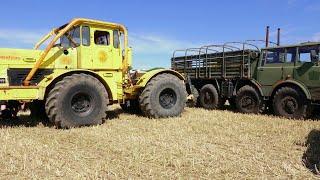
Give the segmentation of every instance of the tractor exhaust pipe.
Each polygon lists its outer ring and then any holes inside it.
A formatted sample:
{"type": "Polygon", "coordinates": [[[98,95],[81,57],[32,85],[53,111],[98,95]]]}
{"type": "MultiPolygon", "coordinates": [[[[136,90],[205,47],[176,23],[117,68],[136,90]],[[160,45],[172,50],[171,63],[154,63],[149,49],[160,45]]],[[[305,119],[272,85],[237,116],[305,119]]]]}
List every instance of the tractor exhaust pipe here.
{"type": "Polygon", "coordinates": [[[278,28],[277,33],[277,46],[280,46],[280,36],[281,30],[282,29],[278,28]]]}
{"type": "Polygon", "coordinates": [[[265,39],[266,43],[266,47],[269,47],[269,32],[270,28],[268,25],[266,28],[266,41],[265,39]]]}

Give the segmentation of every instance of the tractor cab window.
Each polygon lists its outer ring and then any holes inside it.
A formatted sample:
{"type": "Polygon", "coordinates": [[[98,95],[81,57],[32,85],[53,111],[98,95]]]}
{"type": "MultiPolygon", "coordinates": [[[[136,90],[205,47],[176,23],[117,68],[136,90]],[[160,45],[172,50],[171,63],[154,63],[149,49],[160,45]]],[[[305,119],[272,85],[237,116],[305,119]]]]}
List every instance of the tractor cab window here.
{"type": "Polygon", "coordinates": [[[114,30],[113,33],[113,42],[114,48],[118,49],[120,46],[120,42],[119,31],[118,30],[114,30]]]}
{"type": "Polygon", "coordinates": [[[281,49],[277,48],[278,49],[273,49],[267,50],[263,52],[263,64],[261,65],[269,64],[284,63],[285,61],[285,49],[281,49]]]}
{"type": "Polygon", "coordinates": [[[306,62],[313,62],[318,61],[319,55],[320,46],[307,46],[303,47],[299,47],[298,51],[299,55],[298,63],[299,62],[303,63],[306,62]]]}
{"type": "Polygon", "coordinates": [[[96,45],[103,45],[108,46],[110,43],[110,36],[109,32],[105,31],[95,31],[94,36],[94,41],[96,45]]]}
{"type": "Polygon", "coordinates": [[[80,26],[76,27],[65,33],[60,39],[60,43],[62,47],[67,48],[73,47],[77,47],[79,46],[81,42],[80,35],[80,27],[78,27],[80,26]]]}
{"type": "Polygon", "coordinates": [[[90,28],[87,26],[83,26],[82,29],[82,42],[83,46],[90,46],[90,28]]]}

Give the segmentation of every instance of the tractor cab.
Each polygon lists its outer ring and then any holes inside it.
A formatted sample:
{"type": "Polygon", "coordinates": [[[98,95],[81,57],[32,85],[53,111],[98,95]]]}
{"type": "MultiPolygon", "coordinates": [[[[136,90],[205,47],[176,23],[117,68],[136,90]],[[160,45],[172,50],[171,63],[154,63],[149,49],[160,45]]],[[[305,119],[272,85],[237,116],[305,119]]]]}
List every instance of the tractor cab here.
{"type": "Polygon", "coordinates": [[[118,29],[113,29],[101,28],[101,27],[83,24],[75,27],[66,32],[58,41],[54,46],[58,48],[62,53],[62,58],[60,62],[58,62],[56,68],[65,68],[66,64],[72,62],[78,62],[75,64],[69,64],[72,66],[69,68],[86,69],[99,69],[118,70],[122,68],[122,60],[123,58],[121,46],[120,36],[121,34],[118,29]]]}

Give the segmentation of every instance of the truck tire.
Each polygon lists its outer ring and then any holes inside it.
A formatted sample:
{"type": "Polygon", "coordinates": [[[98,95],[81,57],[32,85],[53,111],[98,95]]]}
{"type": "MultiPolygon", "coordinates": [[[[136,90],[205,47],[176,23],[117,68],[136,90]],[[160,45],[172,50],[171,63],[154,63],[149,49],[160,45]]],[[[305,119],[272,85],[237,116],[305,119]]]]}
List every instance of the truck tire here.
{"type": "Polygon", "coordinates": [[[75,74],[68,76],[64,77],[62,80],[55,84],[54,88],[50,91],[46,99],[45,109],[50,121],[54,123],[57,127],[64,128],[71,128],[85,126],[102,124],[106,117],[107,106],[109,102],[108,94],[104,86],[95,78],[89,75],[81,73],[83,74],[75,74]]]}
{"type": "Polygon", "coordinates": [[[177,77],[171,74],[166,73],[158,75],[150,80],[141,94],[139,98],[140,107],[144,115],[150,118],[158,118],[175,117],[180,115],[184,109],[186,102],[187,93],[185,87],[184,83],[177,77]]]}
{"type": "Polygon", "coordinates": [[[221,105],[221,104],[218,93],[215,87],[211,84],[207,84],[202,87],[200,91],[200,96],[199,98],[200,106],[206,109],[211,109],[209,110],[216,109],[221,105]]]}
{"type": "Polygon", "coordinates": [[[289,87],[281,87],[275,94],[273,100],[273,108],[275,115],[282,116],[288,118],[297,119],[301,119],[306,118],[308,106],[306,98],[304,95],[304,93],[299,90],[295,88],[289,87]]]}
{"type": "Polygon", "coordinates": [[[260,95],[259,94],[253,87],[249,85],[245,85],[238,90],[235,100],[237,110],[242,113],[251,113],[258,114],[262,108],[261,105],[262,104],[260,95]]]}
{"type": "Polygon", "coordinates": [[[139,106],[139,101],[137,100],[130,100],[124,103],[125,104],[120,104],[120,106],[125,113],[135,114],[139,114],[141,113],[140,104],[139,106]]]}
{"type": "Polygon", "coordinates": [[[187,107],[198,107],[199,105],[199,92],[192,84],[191,88],[192,88],[191,92],[192,90],[191,95],[193,92],[193,98],[192,100],[188,100],[187,103],[187,107]]]}

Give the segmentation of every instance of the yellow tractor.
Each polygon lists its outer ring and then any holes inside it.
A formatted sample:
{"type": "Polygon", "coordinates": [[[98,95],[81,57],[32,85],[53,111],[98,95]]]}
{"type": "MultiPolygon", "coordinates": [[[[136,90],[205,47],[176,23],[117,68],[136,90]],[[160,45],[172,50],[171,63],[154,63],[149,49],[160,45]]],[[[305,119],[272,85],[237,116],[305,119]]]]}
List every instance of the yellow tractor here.
{"type": "Polygon", "coordinates": [[[32,116],[45,117],[59,128],[68,128],[101,124],[107,117],[106,113],[108,106],[116,103],[120,104],[124,111],[133,112],[141,112],[149,118],[158,118],[179,116],[185,107],[187,93],[183,76],[177,72],[169,69],[155,69],[144,72],[132,71],[132,52],[128,44],[128,33],[126,27],[120,24],[80,18],[76,18],[61,27],[54,29],[42,38],[32,50],[0,48],[0,91],[1,113],[3,118],[15,117],[19,110],[29,108],[32,116]],[[45,44],[44,50],[38,49],[45,44]]]}

